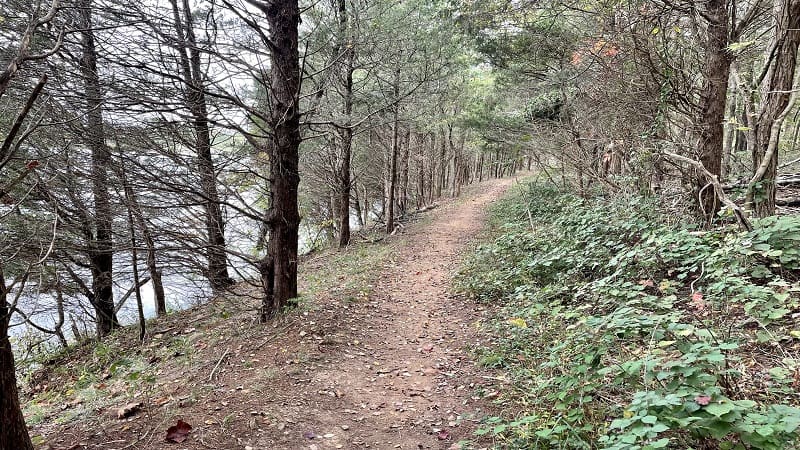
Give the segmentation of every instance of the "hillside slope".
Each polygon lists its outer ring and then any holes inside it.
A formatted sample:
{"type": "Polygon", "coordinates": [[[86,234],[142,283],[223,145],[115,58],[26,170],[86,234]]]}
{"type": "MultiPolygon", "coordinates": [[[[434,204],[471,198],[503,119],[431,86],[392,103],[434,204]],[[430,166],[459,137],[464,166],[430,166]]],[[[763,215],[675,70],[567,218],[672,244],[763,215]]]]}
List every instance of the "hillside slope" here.
{"type": "Polygon", "coordinates": [[[480,373],[466,351],[468,345],[480,343],[474,325],[481,313],[477,305],[449,299],[450,277],[468,243],[483,229],[486,206],[501,196],[514,180],[503,178],[478,185],[465,197],[445,204],[385,243],[356,245],[345,251],[313,259],[303,265],[301,306],[267,327],[254,322],[256,301],[245,292],[150,323],[151,334],[142,346],[136,345],[133,330],[125,330],[108,342],[75,350],[32,379],[25,411],[38,447],[54,449],[213,449],[380,448],[422,449],[459,448],[457,441],[469,437],[496,392],[492,378],[480,373]],[[165,441],[167,430],[181,419],[193,427],[181,445],[165,441]]]}

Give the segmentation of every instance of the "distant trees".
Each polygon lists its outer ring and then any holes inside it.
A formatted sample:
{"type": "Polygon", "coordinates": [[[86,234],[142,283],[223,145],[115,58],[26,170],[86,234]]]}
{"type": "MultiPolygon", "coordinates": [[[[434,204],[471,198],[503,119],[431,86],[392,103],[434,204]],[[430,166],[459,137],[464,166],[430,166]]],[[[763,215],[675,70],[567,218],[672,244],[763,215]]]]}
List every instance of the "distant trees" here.
{"type": "Polygon", "coordinates": [[[508,117],[522,118],[502,132],[505,137],[534,145],[527,150],[541,169],[574,172],[582,191],[599,184],[616,191],[633,185],[659,192],[671,178],[687,188],[685,199],[708,224],[716,220],[723,202],[716,193],[728,190],[752,214],[764,216],[775,212],[775,181],[781,150],[792,156],[797,146],[780,132],[790,124],[796,126],[791,112],[798,110],[792,99],[797,83],[795,75],[797,63],[796,1],[631,1],[611,5],[590,2],[579,8],[567,2],[555,0],[526,5],[511,5],[504,2],[458,3],[459,22],[474,38],[477,47],[502,76],[508,93],[528,92],[527,104],[511,98],[503,100],[508,117]],[[724,183],[732,178],[744,179],[740,193],[731,192],[724,183]],[[668,154],[679,154],[693,162],[672,158],[668,154]]]}

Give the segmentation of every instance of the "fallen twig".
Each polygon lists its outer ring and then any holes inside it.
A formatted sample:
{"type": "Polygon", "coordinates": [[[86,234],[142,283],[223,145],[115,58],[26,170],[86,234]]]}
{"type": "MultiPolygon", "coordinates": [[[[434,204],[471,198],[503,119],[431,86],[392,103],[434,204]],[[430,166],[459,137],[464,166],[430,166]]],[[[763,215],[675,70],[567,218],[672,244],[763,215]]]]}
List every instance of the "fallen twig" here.
{"type": "Polygon", "coordinates": [[[223,354],[218,361],[210,373],[208,381],[211,382],[215,374],[222,362],[226,357],[230,351],[230,348],[226,348],[225,352],[223,354]]]}

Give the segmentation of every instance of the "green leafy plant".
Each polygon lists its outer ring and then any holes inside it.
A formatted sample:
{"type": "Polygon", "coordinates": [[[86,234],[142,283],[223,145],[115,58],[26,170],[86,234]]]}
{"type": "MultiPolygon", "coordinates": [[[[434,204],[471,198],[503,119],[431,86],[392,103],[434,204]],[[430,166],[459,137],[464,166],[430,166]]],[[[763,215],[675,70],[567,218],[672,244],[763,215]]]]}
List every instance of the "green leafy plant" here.
{"type": "Polygon", "coordinates": [[[800,262],[795,240],[800,239],[800,219],[778,218],[759,221],[751,234],[732,229],[698,230],[690,223],[676,223],[651,199],[636,196],[608,199],[597,197],[585,199],[534,183],[498,204],[492,215],[496,237],[466,261],[456,286],[466,295],[497,306],[497,320],[489,326],[502,337],[492,349],[479,349],[482,363],[508,372],[515,381],[515,398],[500,398],[511,414],[491,418],[478,433],[494,435],[505,448],[636,449],[679,448],[779,449],[800,445],[798,398],[791,386],[799,358],[786,343],[794,339],[790,314],[798,309],[796,271],[800,262]]]}

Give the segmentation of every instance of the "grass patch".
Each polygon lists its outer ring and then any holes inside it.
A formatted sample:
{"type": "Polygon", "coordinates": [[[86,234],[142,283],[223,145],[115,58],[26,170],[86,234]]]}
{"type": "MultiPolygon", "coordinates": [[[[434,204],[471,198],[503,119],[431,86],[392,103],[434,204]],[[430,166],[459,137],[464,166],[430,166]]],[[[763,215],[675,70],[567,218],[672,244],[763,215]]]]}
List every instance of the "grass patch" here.
{"type": "Polygon", "coordinates": [[[325,293],[339,300],[351,303],[367,299],[373,290],[375,281],[388,260],[393,248],[393,242],[358,242],[338,251],[331,251],[310,260],[301,265],[299,280],[302,291],[297,303],[310,308],[314,308],[314,300],[318,295],[325,293]]]}

